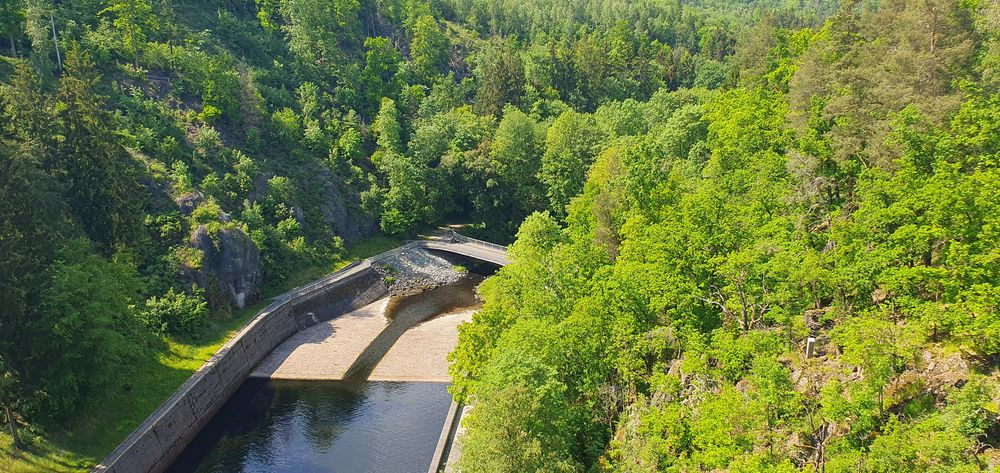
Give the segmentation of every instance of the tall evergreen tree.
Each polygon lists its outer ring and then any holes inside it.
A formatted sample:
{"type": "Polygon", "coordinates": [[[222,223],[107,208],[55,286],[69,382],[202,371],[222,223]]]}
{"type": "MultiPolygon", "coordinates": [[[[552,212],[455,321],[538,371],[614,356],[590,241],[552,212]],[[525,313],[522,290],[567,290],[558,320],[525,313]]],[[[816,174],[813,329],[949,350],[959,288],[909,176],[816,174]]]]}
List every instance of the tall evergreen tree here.
{"type": "Polygon", "coordinates": [[[518,104],[524,92],[525,80],[523,63],[518,53],[511,42],[497,39],[490,42],[479,54],[479,64],[476,70],[477,85],[476,98],[476,108],[479,113],[496,116],[502,112],[504,106],[508,104],[518,104]]]}
{"type": "Polygon", "coordinates": [[[103,252],[110,253],[116,245],[135,243],[140,231],[143,205],[134,162],[128,152],[119,142],[109,113],[103,109],[103,100],[95,91],[99,77],[94,71],[87,53],[75,46],[68,51],[66,61],[66,75],[61,79],[57,97],[56,116],[61,136],[55,147],[55,151],[48,164],[49,170],[61,181],[67,202],[73,202],[72,213],[88,237],[94,241],[103,252]]]}

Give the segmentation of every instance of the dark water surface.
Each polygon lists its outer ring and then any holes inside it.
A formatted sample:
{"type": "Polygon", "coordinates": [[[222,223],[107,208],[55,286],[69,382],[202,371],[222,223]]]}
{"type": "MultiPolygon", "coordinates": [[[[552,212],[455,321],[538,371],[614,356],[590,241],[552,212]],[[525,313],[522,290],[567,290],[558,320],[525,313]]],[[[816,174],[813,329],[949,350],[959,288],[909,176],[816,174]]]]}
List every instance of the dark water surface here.
{"type": "Polygon", "coordinates": [[[427,471],[451,401],[446,384],[435,383],[282,381],[248,380],[180,456],[169,471],[226,473],[233,472],[362,472],[406,473],[427,471]]]}

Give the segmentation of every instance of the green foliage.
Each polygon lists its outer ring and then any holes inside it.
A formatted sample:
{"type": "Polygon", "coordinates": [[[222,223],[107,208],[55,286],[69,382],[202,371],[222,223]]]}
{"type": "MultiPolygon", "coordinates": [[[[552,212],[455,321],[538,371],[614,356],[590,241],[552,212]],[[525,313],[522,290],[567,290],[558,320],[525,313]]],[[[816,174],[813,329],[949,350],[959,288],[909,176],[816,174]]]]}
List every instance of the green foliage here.
{"type": "Polygon", "coordinates": [[[152,297],[146,301],[138,312],[138,317],[153,330],[174,335],[196,338],[203,333],[208,324],[209,312],[207,303],[203,297],[203,291],[195,286],[191,296],[182,291],[175,291],[172,287],[161,297],[152,297]]]}
{"type": "Polygon", "coordinates": [[[126,47],[132,51],[134,60],[133,66],[137,68],[140,54],[145,46],[148,32],[154,31],[158,26],[151,4],[145,0],[114,0],[99,14],[108,14],[114,17],[112,23],[119,31],[126,47]]]}
{"type": "MultiPolygon", "coordinates": [[[[645,104],[627,101],[603,103],[593,115],[566,111],[550,124],[537,175],[561,224],[539,213],[526,218],[509,252],[513,261],[480,288],[485,308],[461,329],[452,367],[456,395],[473,397],[489,416],[470,424],[470,439],[480,431],[499,438],[514,420],[493,410],[516,411],[503,400],[482,396],[492,369],[528,349],[565,384],[571,419],[559,434],[578,439],[573,457],[585,467],[610,471],[813,471],[974,471],[983,460],[976,447],[996,434],[983,429],[988,395],[998,387],[977,372],[995,372],[996,278],[993,244],[995,128],[983,92],[970,85],[960,106],[942,74],[955,78],[970,72],[951,63],[968,53],[970,26],[952,4],[935,7],[905,3],[862,15],[845,10],[819,31],[774,29],[744,86],[721,92],[658,92],[645,104]],[[955,12],[937,20],[949,58],[910,57],[934,80],[895,88],[876,76],[887,73],[876,55],[897,65],[927,39],[912,26],[927,7],[955,12]],[[965,388],[944,386],[924,372],[941,348],[986,356],[989,361],[952,374],[965,388]],[[808,335],[818,337],[820,356],[805,360],[800,351],[808,335]],[[928,112],[930,102],[953,108],[928,112]],[[592,420],[605,419],[612,433],[592,420]]],[[[529,84],[542,92],[553,80],[542,53],[532,50],[526,58],[529,84]]],[[[685,80],[735,84],[722,61],[703,57],[703,76],[685,80]]],[[[707,51],[726,51],[727,39],[705,29],[699,43],[707,51]]],[[[612,30],[610,51],[631,44],[626,33],[612,30]]],[[[491,146],[509,150],[500,130],[512,125],[501,123],[491,146]]]]}
{"type": "Polygon", "coordinates": [[[593,117],[568,110],[560,115],[549,128],[546,136],[545,151],[542,157],[538,179],[545,185],[550,202],[549,210],[555,215],[564,216],[566,206],[571,198],[581,190],[585,174],[596,154],[596,149],[602,138],[593,117]]]}
{"type": "Polygon", "coordinates": [[[567,436],[571,410],[565,397],[566,387],[557,380],[554,371],[529,354],[521,352],[498,356],[485,374],[477,394],[478,405],[467,421],[470,434],[463,438],[462,451],[458,468],[464,471],[508,472],[513,471],[540,471],[567,472],[580,471],[580,467],[573,460],[569,449],[573,439],[567,436]]]}
{"type": "MultiPolygon", "coordinates": [[[[403,149],[402,132],[399,120],[399,112],[394,101],[388,98],[384,98],[381,103],[379,111],[372,125],[372,133],[376,138],[376,142],[379,148],[382,153],[401,153],[403,149]]],[[[379,159],[373,156],[373,162],[378,164],[379,159]]]]}
{"type": "Polygon", "coordinates": [[[365,57],[365,67],[361,75],[362,90],[366,91],[365,103],[378,104],[383,97],[393,97],[399,94],[400,84],[395,78],[402,58],[400,54],[387,38],[379,37],[365,39],[365,47],[367,51],[365,57]]]}
{"type": "MultiPolygon", "coordinates": [[[[277,289],[328,271],[351,243],[376,230],[401,236],[454,219],[468,221],[494,242],[510,242],[511,264],[481,286],[485,308],[461,329],[452,367],[456,396],[476,402],[465,465],[473,471],[857,471],[963,471],[981,463],[980,445],[996,445],[989,414],[1000,335],[997,217],[1000,213],[997,6],[989,1],[901,0],[878,5],[779,2],[455,1],[258,0],[254,4],[117,0],[110,2],[0,2],[0,32],[10,57],[0,61],[0,270],[2,398],[28,425],[80,408],[79,424],[105,430],[87,456],[100,456],[127,427],[106,428],[87,402],[113,379],[124,359],[141,357],[148,331],[190,337],[211,330],[203,294],[177,292],[204,256],[187,243],[193,228],[241,228],[261,250],[266,286],[277,289]],[[975,355],[961,389],[936,385],[924,357],[975,355]],[[804,360],[799,353],[808,335],[818,337],[819,356],[804,360]],[[176,207],[200,194],[207,199],[185,219],[176,207]],[[65,327],[97,354],[85,358],[65,327]]],[[[136,420],[161,401],[136,392],[136,420]]]]}
{"type": "Polygon", "coordinates": [[[46,317],[25,323],[23,336],[40,341],[30,353],[34,363],[25,367],[25,373],[31,373],[28,385],[36,394],[27,408],[42,416],[56,418],[67,416],[87,397],[130,374],[133,361],[146,355],[146,337],[132,307],[139,292],[140,284],[134,270],[119,263],[107,261],[91,253],[87,242],[75,241],[57,253],[51,272],[51,279],[41,293],[39,309],[46,317]]]}
{"type": "Polygon", "coordinates": [[[57,142],[50,167],[63,184],[66,200],[73,203],[71,210],[87,235],[106,253],[117,244],[128,244],[134,242],[137,236],[141,214],[142,196],[136,176],[136,170],[129,154],[117,141],[109,115],[102,107],[101,99],[93,91],[99,79],[94,73],[86,53],[75,46],[66,56],[66,74],[61,80],[55,108],[55,116],[63,138],[57,142]]]}
{"type": "Polygon", "coordinates": [[[343,56],[340,46],[356,42],[360,4],[357,0],[337,0],[332,2],[317,0],[288,0],[279,2],[282,15],[285,20],[285,30],[289,37],[289,49],[305,63],[322,67],[331,68],[334,62],[343,56]]]}
{"type": "MultiPolygon", "coordinates": [[[[38,310],[41,298],[40,288],[49,283],[49,276],[46,271],[54,259],[57,246],[65,234],[64,221],[66,211],[57,193],[54,180],[42,171],[36,156],[37,149],[17,145],[8,126],[3,126],[3,137],[0,143],[0,201],[8,205],[0,205],[0,249],[3,263],[0,267],[0,301],[5,307],[4,314],[0,321],[0,375],[3,379],[0,402],[16,413],[32,408],[27,402],[35,397],[32,385],[37,381],[24,375],[31,367],[31,349],[45,344],[46,334],[37,332],[29,337],[25,329],[39,318],[38,310]]],[[[2,89],[0,96],[0,109],[11,106],[11,89],[2,89]]]]}
{"type": "Polygon", "coordinates": [[[506,104],[518,104],[523,93],[525,80],[522,60],[512,44],[508,41],[497,40],[487,44],[478,55],[478,64],[476,69],[477,87],[475,104],[478,112],[488,115],[499,115],[506,104]]]}
{"type": "Polygon", "coordinates": [[[207,224],[217,222],[222,212],[218,204],[212,201],[208,201],[198,206],[192,213],[190,218],[194,226],[207,224]]]}
{"type": "Polygon", "coordinates": [[[477,216],[500,238],[513,232],[512,225],[522,221],[532,211],[544,208],[544,203],[541,199],[543,192],[537,177],[544,141],[544,129],[530,117],[514,107],[508,107],[494,134],[488,155],[469,164],[485,181],[483,191],[472,198],[477,216]]]}
{"type": "Polygon", "coordinates": [[[436,20],[431,15],[425,15],[418,18],[414,25],[410,53],[414,73],[423,83],[428,83],[443,69],[449,58],[449,45],[447,37],[442,34],[436,20]]]}

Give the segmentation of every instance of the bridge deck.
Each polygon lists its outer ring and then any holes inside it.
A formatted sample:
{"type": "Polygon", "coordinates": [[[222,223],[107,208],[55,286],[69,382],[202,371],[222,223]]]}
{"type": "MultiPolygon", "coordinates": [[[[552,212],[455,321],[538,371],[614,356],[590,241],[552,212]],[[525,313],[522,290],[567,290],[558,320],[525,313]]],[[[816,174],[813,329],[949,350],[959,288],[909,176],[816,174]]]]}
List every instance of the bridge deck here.
{"type": "Polygon", "coordinates": [[[449,252],[473,258],[503,266],[511,263],[505,251],[494,248],[472,243],[456,243],[444,241],[428,240],[415,242],[420,246],[429,249],[449,252]]]}

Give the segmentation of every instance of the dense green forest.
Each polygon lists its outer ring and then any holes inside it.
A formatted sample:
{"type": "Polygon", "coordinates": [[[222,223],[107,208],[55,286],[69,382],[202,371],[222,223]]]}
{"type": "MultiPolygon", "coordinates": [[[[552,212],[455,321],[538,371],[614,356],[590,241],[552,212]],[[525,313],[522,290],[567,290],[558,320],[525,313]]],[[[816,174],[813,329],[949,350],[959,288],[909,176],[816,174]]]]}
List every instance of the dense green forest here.
{"type": "Polygon", "coordinates": [[[14,471],[81,470],[99,460],[254,310],[256,301],[333,269],[345,260],[439,224],[461,221],[478,236],[510,245],[511,264],[481,286],[485,309],[462,327],[452,366],[455,396],[472,403],[461,471],[981,471],[1000,464],[1000,46],[1000,5],[996,0],[742,1],[700,0],[175,0],[0,0],[0,399],[7,421],[0,439],[0,469],[14,471]]]}

